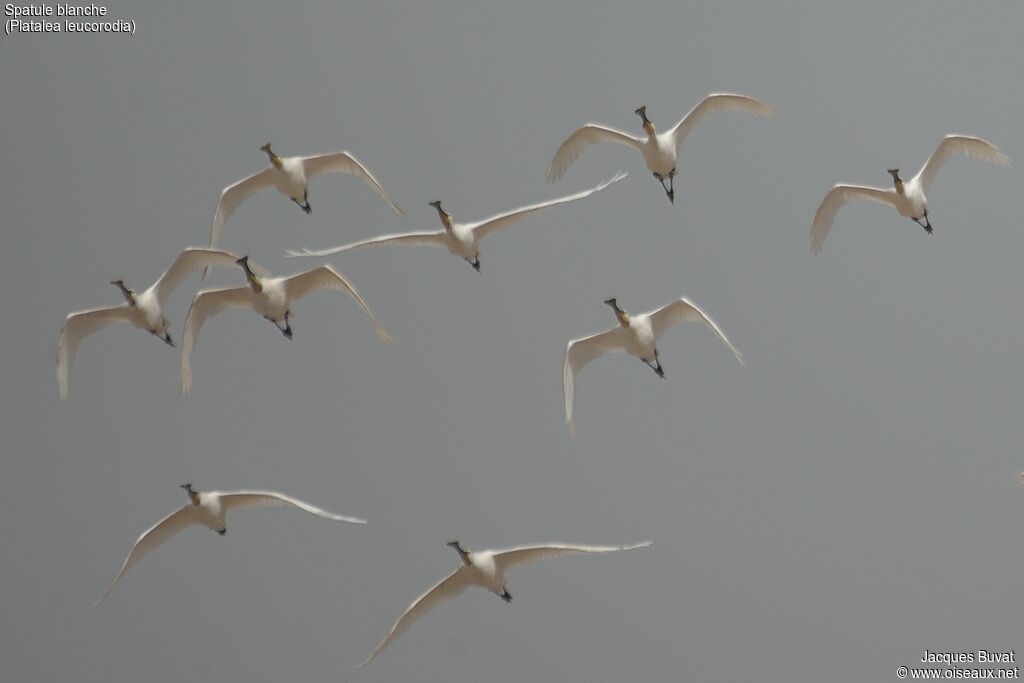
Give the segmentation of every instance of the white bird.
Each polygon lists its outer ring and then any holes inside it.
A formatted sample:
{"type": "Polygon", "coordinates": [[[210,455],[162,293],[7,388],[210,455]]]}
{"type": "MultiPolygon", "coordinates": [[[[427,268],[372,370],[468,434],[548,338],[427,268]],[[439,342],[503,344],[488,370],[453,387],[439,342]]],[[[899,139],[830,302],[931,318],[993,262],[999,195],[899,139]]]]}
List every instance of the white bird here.
{"type": "Polygon", "coordinates": [[[563,387],[565,403],[566,423],[571,437],[575,437],[573,410],[575,375],[592,360],[610,352],[624,352],[639,358],[660,377],[664,377],[656,342],[666,330],[682,322],[696,321],[706,323],[733,352],[741,364],[745,365],[741,354],[732,344],[714,320],[695,304],[684,297],[660,308],[638,315],[630,316],[618,306],[615,297],[604,302],[614,310],[619,326],[610,330],[582,338],[571,340],[567,345],[563,370],[563,387]]]}
{"type": "Polygon", "coordinates": [[[765,118],[774,117],[778,113],[774,108],[756,99],[744,95],[725,93],[711,93],[680,120],[674,127],[663,133],[658,134],[653,123],[646,115],[646,105],[634,110],[641,119],[647,138],[636,137],[624,132],[594,123],[587,123],[576,130],[562,143],[549,166],[547,177],[549,183],[559,179],[590,145],[600,142],[613,142],[630,146],[641,152],[647,167],[662,185],[670,202],[674,203],[674,177],[677,172],[677,155],[687,136],[698,121],[708,113],[716,111],[741,111],[765,118]]]}
{"type": "Polygon", "coordinates": [[[928,218],[926,193],[937,172],[946,161],[956,153],[1002,166],[1009,165],[1009,158],[990,143],[978,137],[953,134],[944,137],[917,175],[905,182],[899,176],[899,168],[886,171],[893,177],[894,188],[886,189],[865,186],[836,184],[824,198],[816,213],[811,229],[811,251],[815,254],[820,252],[837,213],[844,204],[857,200],[871,201],[893,206],[901,216],[909,218],[923,227],[928,234],[932,234],[932,227],[928,218]]]}
{"type": "Polygon", "coordinates": [[[549,544],[473,552],[465,550],[457,540],[447,544],[458,552],[462,565],[436,585],[412,602],[394,624],[389,632],[366,660],[357,666],[356,670],[363,668],[421,617],[443,601],[453,598],[470,586],[475,585],[496,594],[508,604],[513,599],[506,586],[505,572],[511,567],[532,562],[544,558],[575,554],[601,554],[650,546],[652,541],[623,546],[593,546],[558,544],[549,544]]]}
{"type": "Polygon", "coordinates": [[[230,308],[251,308],[272,322],[287,339],[293,338],[290,321],[292,303],[317,290],[329,289],[347,292],[370,318],[381,341],[390,346],[391,338],[380,324],[358,291],[338,272],[330,265],[323,265],[307,271],[284,277],[272,277],[263,269],[249,262],[247,255],[236,260],[245,272],[248,284],[243,286],[200,291],[194,297],[186,319],[181,350],[181,387],[183,393],[188,393],[191,387],[192,377],[190,354],[203,325],[208,318],[230,308]]]}
{"type": "Polygon", "coordinates": [[[122,279],[110,282],[119,288],[126,301],[120,305],[74,312],[68,315],[59,334],[57,360],[57,377],[61,401],[65,400],[68,393],[69,378],[77,347],[82,339],[106,326],[121,322],[127,322],[162,339],[169,346],[175,346],[167,330],[170,324],[164,315],[164,308],[173,290],[192,272],[199,267],[223,266],[234,265],[238,256],[226,251],[203,248],[190,247],[183,250],[156,282],[140,294],[127,287],[122,279]]]}
{"type": "Polygon", "coordinates": [[[308,214],[312,211],[308,201],[308,182],[311,177],[327,173],[342,172],[360,177],[384,199],[397,214],[404,215],[403,211],[393,202],[374,175],[355,157],[347,151],[303,157],[280,157],[272,151],[269,142],[260,148],[270,158],[271,166],[255,174],[229,185],[223,190],[215,212],[211,228],[210,247],[216,246],[225,223],[238,206],[250,195],[272,187],[287,196],[308,214]]]}
{"type": "Polygon", "coordinates": [[[195,491],[190,482],[179,485],[188,493],[189,502],[163,519],[139,536],[108,589],[92,607],[99,605],[113,589],[123,575],[140,560],[183,529],[193,524],[206,526],[223,537],[226,533],[225,518],[228,511],[238,508],[258,506],[291,506],[322,518],[358,524],[366,524],[364,519],[335,514],[279,492],[255,490],[223,491],[195,491]]]}
{"type": "Polygon", "coordinates": [[[386,235],[328,249],[316,251],[305,249],[298,251],[291,250],[286,253],[290,257],[315,256],[328,256],[360,247],[384,245],[425,246],[446,247],[450,253],[467,261],[476,271],[480,272],[480,242],[490,234],[545,209],[585,198],[624,178],[628,174],[620,173],[610,180],[584,191],[506,212],[475,223],[456,223],[451,215],[443,210],[440,201],[430,202],[439,215],[443,227],[442,231],[418,232],[386,235]]]}

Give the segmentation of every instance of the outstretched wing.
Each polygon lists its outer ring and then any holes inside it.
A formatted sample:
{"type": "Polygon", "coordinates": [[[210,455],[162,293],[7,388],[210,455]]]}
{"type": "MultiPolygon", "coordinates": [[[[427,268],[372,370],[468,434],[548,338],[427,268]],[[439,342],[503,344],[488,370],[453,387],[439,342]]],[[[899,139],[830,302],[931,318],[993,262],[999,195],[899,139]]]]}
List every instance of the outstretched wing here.
{"type": "Polygon", "coordinates": [[[923,190],[927,193],[931,183],[938,171],[949,158],[956,154],[978,159],[1002,166],[1009,166],[1009,158],[992,144],[978,137],[964,135],[952,134],[944,137],[936,149],[922,167],[918,174],[923,190]]]}
{"type": "Polygon", "coordinates": [[[255,193],[269,188],[274,187],[273,177],[275,170],[272,166],[228,186],[223,190],[214,215],[211,230],[209,247],[214,248],[218,244],[224,225],[229,217],[246,198],[255,193]]]}
{"type": "Polygon", "coordinates": [[[637,544],[618,546],[594,546],[563,544],[547,544],[512,548],[493,552],[493,556],[496,565],[502,573],[512,567],[536,561],[540,559],[579,554],[604,554],[612,552],[630,550],[650,546],[653,542],[649,540],[637,544]]]}
{"type": "Polygon", "coordinates": [[[736,111],[748,113],[764,118],[770,118],[776,116],[778,112],[772,107],[754,98],[740,94],[724,93],[712,93],[707,96],[678,122],[671,132],[675,137],[675,144],[677,152],[692,129],[707,113],[718,111],[736,111]]]}
{"type": "Polygon", "coordinates": [[[96,607],[108,596],[123,575],[140,560],[178,532],[196,521],[196,507],[189,503],[166,517],[139,536],[123,564],[105,593],[91,607],[96,607]]]}
{"type": "Polygon", "coordinates": [[[570,433],[570,438],[575,438],[575,432],[573,411],[574,401],[574,377],[588,363],[598,357],[607,353],[625,350],[622,328],[617,327],[610,330],[587,337],[573,340],[568,343],[566,351],[563,369],[563,388],[565,403],[566,426],[570,433]]]}
{"type": "Polygon", "coordinates": [[[648,313],[651,319],[652,329],[656,340],[666,330],[680,323],[693,321],[706,323],[717,335],[733,352],[741,364],[745,365],[741,353],[735,348],[715,321],[693,302],[683,297],[673,302],[648,313]]]}
{"type": "Polygon", "coordinates": [[[589,146],[601,142],[612,142],[627,145],[641,151],[645,140],[614,129],[593,123],[587,123],[582,126],[572,133],[560,146],[549,166],[547,177],[548,182],[552,182],[560,178],[567,170],[583,153],[589,146]]]}
{"type": "Polygon", "coordinates": [[[307,178],[317,175],[338,172],[347,173],[362,178],[370,187],[374,189],[383,200],[387,202],[398,215],[405,215],[403,211],[393,202],[375,176],[355,157],[347,151],[311,156],[301,158],[307,178]]]}
{"type": "Polygon", "coordinates": [[[811,249],[814,254],[819,253],[840,208],[850,201],[871,201],[896,207],[895,191],[865,186],[838,184],[825,196],[816,213],[811,228],[811,249]]]}
{"type": "Polygon", "coordinates": [[[356,670],[363,668],[411,626],[418,619],[442,602],[454,598],[466,589],[470,584],[465,566],[458,569],[411,603],[402,615],[396,621],[387,635],[374,650],[367,659],[357,666],[356,670]]]}
{"type": "Polygon", "coordinates": [[[190,355],[203,325],[208,318],[230,308],[252,307],[254,292],[247,286],[199,291],[194,297],[187,316],[182,339],[180,381],[182,393],[186,394],[191,390],[192,374],[190,362],[190,355]]]}
{"type": "Polygon", "coordinates": [[[61,402],[67,398],[70,374],[78,344],[85,337],[108,325],[119,322],[130,322],[131,310],[129,304],[125,303],[116,306],[72,312],[67,316],[59,334],[57,358],[57,377],[61,402]]]}
{"type": "Polygon", "coordinates": [[[331,248],[320,250],[303,249],[299,251],[295,250],[290,250],[286,252],[286,257],[327,256],[362,247],[390,244],[404,246],[429,246],[444,247],[447,243],[447,235],[444,231],[421,232],[394,234],[385,235],[331,248]]]}
{"type": "Polygon", "coordinates": [[[382,327],[365,301],[352,284],[330,265],[326,264],[302,273],[295,274],[286,279],[284,283],[289,300],[299,299],[316,290],[327,289],[339,290],[349,294],[369,317],[374,325],[377,335],[385,345],[390,345],[391,339],[386,330],[382,327]]]}
{"type": "Polygon", "coordinates": [[[213,266],[235,266],[239,256],[233,253],[218,249],[195,247],[188,247],[181,252],[175,260],[160,277],[153,286],[161,307],[165,306],[170,295],[184,279],[199,267],[206,269],[213,266]]]}
{"type": "Polygon", "coordinates": [[[482,239],[494,232],[526,218],[542,210],[555,206],[580,200],[604,189],[610,185],[626,177],[627,173],[619,173],[611,179],[589,189],[570,195],[513,210],[487,219],[470,227],[476,234],[478,239],[482,239]]]}
{"type": "Polygon", "coordinates": [[[304,511],[322,518],[358,524],[365,524],[367,520],[360,518],[338,515],[282,493],[273,491],[251,490],[239,490],[241,491],[220,492],[219,496],[226,511],[242,507],[264,506],[293,507],[304,511]]]}

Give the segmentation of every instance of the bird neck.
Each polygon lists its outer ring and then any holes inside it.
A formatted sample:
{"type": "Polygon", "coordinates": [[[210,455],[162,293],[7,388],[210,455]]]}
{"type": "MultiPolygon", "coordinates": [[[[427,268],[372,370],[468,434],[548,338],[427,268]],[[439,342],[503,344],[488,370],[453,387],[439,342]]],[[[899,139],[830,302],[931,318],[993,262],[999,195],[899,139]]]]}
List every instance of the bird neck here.
{"type": "Polygon", "coordinates": [[[452,216],[441,208],[439,203],[435,208],[438,212],[439,218],[443,225],[446,231],[451,232],[453,225],[452,216]]]}
{"type": "Polygon", "coordinates": [[[114,284],[117,284],[128,304],[132,306],[135,306],[137,302],[137,296],[135,291],[126,287],[123,282],[119,281],[114,284]]]}
{"type": "Polygon", "coordinates": [[[265,151],[268,156],[271,163],[276,169],[281,170],[282,168],[282,162],[281,158],[268,147],[265,151]]]}
{"type": "Polygon", "coordinates": [[[903,180],[897,177],[894,180],[894,185],[895,189],[898,194],[903,195],[905,190],[905,188],[903,180]]]}
{"type": "Polygon", "coordinates": [[[630,324],[630,318],[628,314],[623,310],[616,307],[615,312],[616,317],[621,327],[629,329],[630,324]]]}
{"type": "Polygon", "coordinates": [[[460,544],[456,543],[453,546],[453,547],[459,555],[461,560],[466,567],[472,565],[469,552],[464,549],[460,544]]]}
{"type": "Polygon", "coordinates": [[[646,118],[644,118],[643,127],[648,135],[652,139],[656,137],[656,130],[653,122],[646,118]]]}
{"type": "Polygon", "coordinates": [[[254,292],[258,294],[262,292],[262,285],[258,278],[249,265],[247,260],[243,260],[241,264],[245,272],[248,284],[254,292]]]}

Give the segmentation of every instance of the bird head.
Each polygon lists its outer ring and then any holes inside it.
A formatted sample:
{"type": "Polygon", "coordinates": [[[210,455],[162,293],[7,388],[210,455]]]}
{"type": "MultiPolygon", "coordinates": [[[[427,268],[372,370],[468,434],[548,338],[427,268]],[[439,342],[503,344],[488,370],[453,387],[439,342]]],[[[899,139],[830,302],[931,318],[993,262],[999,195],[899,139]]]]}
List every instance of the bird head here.
{"type": "Polygon", "coordinates": [[[133,306],[136,304],[136,292],[133,290],[126,287],[123,279],[119,279],[110,282],[119,288],[128,303],[133,306]]]}

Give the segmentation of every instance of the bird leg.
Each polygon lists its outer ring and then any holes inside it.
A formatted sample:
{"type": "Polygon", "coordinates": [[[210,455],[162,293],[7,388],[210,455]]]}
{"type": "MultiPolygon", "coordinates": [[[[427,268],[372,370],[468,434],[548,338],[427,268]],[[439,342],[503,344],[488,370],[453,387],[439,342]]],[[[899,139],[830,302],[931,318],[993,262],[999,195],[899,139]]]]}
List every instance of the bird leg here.
{"type": "Polygon", "coordinates": [[[672,169],[669,174],[669,188],[667,193],[670,200],[670,203],[674,204],[674,177],[676,173],[676,169],[672,169]]]}
{"type": "Polygon", "coordinates": [[[155,331],[151,330],[150,331],[151,334],[170,346],[175,347],[168,333],[165,332],[164,335],[161,335],[155,331]]]}
{"type": "Polygon", "coordinates": [[[672,179],[674,175],[674,171],[669,174],[670,185],[666,186],[664,176],[658,173],[653,173],[653,176],[661,183],[666,195],[670,200],[670,202],[674,204],[674,189],[672,186],[672,179]]]}
{"type": "Polygon", "coordinates": [[[642,359],[644,363],[654,371],[660,378],[664,379],[665,375],[664,371],[661,365],[659,355],[657,350],[655,350],[655,360],[654,364],[648,361],[642,359]]]}
{"type": "Polygon", "coordinates": [[[304,192],[304,205],[300,205],[304,211],[307,215],[311,214],[311,207],[308,201],[308,190],[304,192]]]}
{"type": "Polygon", "coordinates": [[[503,588],[503,592],[499,595],[506,603],[510,603],[512,600],[512,596],[507,590],[507,588],[503,588]]]}
{"type": "Polygon", "coordinates": [[[478,254],[473,261],[466,260],[479,274],[481,266],[479,256],[478,254]]]}
{"type": "Polygon", "coordinates": [[[214,530],[221,536],[224,536],[226,533],[226,529],[227,528],[224,527],[217,529],[214,530]]]}
{"type": "Polygon", "coordinates": [[[290,314],[290,311],[286,311],[284,321],[286,326],[282,327],[278,322],[278,321],[268,316],[263,316],[268,320],[272,322],[275,326],[286,338],[291,339],[292,337],[292,331],[288,322],[288,318],[290,314]]]}

